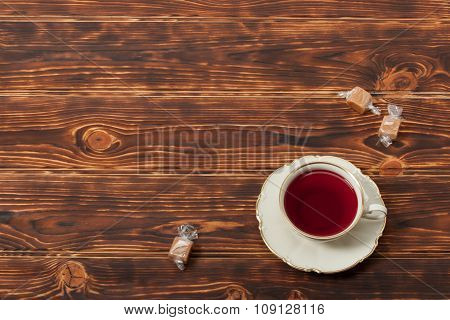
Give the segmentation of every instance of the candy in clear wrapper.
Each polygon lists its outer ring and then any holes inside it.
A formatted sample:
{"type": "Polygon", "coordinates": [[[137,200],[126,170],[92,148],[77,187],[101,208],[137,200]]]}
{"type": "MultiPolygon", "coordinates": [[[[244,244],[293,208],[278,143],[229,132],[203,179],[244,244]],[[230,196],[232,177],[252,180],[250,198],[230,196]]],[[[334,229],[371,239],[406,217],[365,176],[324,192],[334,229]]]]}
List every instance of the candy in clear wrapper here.
{"type": "Polygon", "coordinates": [[[169,258],[174,261],[178,268],[183,271],[188,261],[189,257],[193,244],[193,240],[198,239],[198,235],[197,231],[195,227],[187,224],[188,225],[182,225],[178,227],[178,236],[174,240],[172,244],[171,248],[169,252],[169,258]]]}
{"type": "Polygon", "coordinates": [[[379,129],[379,140],[385,147],[389,147],[392,143],[397,137],[401,122],[403,120],[401,116],[402,112],[402,108],[398,106],[393,104],[388,104],[388,111],[389,115],[385,116],[379,129]]]}
{"type": "Polygon", "coordinates": [[[345,98],[347,105],[351,107],[360,114],[362,114],[368,110],[377,115],[380,115],[380,110],[372,104],[372,97],[370,93],[359,87],[354,87],[351,91],[339,92],[339,96],[345,98]]]}

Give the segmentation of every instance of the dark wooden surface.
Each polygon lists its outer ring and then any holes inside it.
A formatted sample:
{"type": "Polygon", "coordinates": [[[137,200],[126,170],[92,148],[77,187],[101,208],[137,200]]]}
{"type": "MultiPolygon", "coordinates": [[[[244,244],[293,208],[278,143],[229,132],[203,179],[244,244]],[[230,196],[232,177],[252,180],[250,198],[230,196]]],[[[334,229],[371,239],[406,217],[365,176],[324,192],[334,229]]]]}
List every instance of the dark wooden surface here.
{"type": "Polygon", "coordinates": [[[441,299],[450,296],[450,246],[449,74],[450,70],[449,5],[447,1],[280,1],[78,1],[74,0],[42,1],[1,1],[0,7],[0,299],[114,299],[141,298],[294,299],[441,299]],[[337,275],[317,275],[294,270],[273,256],[260,238],[255,217],[255,203],[261,186],[269,172],[305,154],[329,154],[349,159],[377,182],[390,213],[386,228],[375,253],[358,267],[337,275]],[[384,112],[387,101],[403,105],[405,118],[398,141],[389,150],[376,144],[380,118],[369,114],[358,117],[335,94],[357,84],[371,91],[384,112]],[[200,235],[187,270],[181,274],[166,256],[177,225],[188,222],[199,226],[200,235]]]}

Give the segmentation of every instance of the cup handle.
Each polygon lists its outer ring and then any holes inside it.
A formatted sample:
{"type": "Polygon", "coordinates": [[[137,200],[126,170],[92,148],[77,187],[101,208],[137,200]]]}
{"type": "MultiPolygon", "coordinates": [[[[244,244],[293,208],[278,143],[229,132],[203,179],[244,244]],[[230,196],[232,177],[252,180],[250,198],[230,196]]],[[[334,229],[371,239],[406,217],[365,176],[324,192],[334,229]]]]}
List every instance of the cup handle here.
{"type": "Polygon", "coordinates": [[[385,206],[378,204],[370,204],[367,211],[363,213],[363,217],[369,219],[376,220],[381,219],[386,217],[387,213],[387,209],[385,206]]]}

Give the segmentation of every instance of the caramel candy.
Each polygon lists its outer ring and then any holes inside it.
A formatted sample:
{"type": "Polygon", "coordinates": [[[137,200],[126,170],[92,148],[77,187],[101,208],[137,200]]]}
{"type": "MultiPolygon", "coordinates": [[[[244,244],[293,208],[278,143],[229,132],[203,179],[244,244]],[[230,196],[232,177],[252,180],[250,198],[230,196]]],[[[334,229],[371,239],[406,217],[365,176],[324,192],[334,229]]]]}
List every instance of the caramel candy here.
{"type": "Polygon", "coordinates": [[[194,226],[186,224],[178,227],[178,235],[173,241],[168,255],[170,259],[174,261],[178,268],[183,271],[188,261],[191,250],[193,246],[193,240],[198,239],[198,234],[196,229],[194,226]]]}
{"type": "Polygon", "coordinates": [[[385,147],[389,147],[392,143],[397,137],[402,119],[401,117],[402,113],[402,107],[392,104],[388,104],[388,111],[389,115],[384,117],[381,125],[379,129],[379,140],[385,147]]]}
{"type": "Polygon", "coordinates": [[[399,118],[393,117],[389,115],[388,116],[384,116],[382,123],[379,129],[379,135],[380,137],[384,135],[389,137],[391,140],[395,140],[397,137],[400,125],[403,119],[399,118]]]}
{"type": "Polygon", "coordinates": [[[186,264],[188,260],[189,256],[191,250],[193,245],[193,241],[190,240],[182,237],[177,236],[172,243],[171,250],[170,248],[169,254],[169,258],[175,261],[180,261],[184,264],[186,264]]]}
{"type": "Polygon", "coordinates": [[[379,115],[380,113],[379,109],[373,105],[372,101],[372,97],[370,93],[359,87],[354,87],[353,89],[347,92],[342,92],[338,95],[346,98],[346,103],[356,111],[360,114],[362,114],[368,110],[369,110],[375,114],[379,115]]]}

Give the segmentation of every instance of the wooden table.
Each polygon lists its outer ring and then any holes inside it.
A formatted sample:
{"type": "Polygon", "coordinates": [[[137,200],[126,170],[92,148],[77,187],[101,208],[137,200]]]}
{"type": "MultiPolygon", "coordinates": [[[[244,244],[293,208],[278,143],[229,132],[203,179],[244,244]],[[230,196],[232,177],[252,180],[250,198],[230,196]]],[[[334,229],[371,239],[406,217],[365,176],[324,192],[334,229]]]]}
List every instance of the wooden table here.
{"type": "Polygon", "coordinates": [[[266,0],[192,1],[178,0],[86,1],[2,0],[0,4],[0,122],[0,297],[8,299],[48,299],[71,298],[90,299],[143,298],[314,299],[444,298],[450,294],[449,271],[450,220],[449,215],[449,81],[450,53],[449,1],[434,0],[388,1],[276,1],[266,0]],[[336,275],[322,275],[294,270],[272,255],[261,240],[255,215],[255,204],[261,185],[270,172],[296,158],[311,154],[335,155],[351,161],[377,182],[390,213],[386,228],[375,254],[352,270],[336,275]],[[374,93],[376,103],[386,112],[387,101],[403,105],[405,118],[398,141],[388,149],[376,144],[380,118],[370,114],[358,116],[335,95],[338,91],[350,89],[357,84],[374,93]],[[189,221],[199,227],[200,235],[187,270],[182,273],[165,257],[178,225],[189,221]]]}

